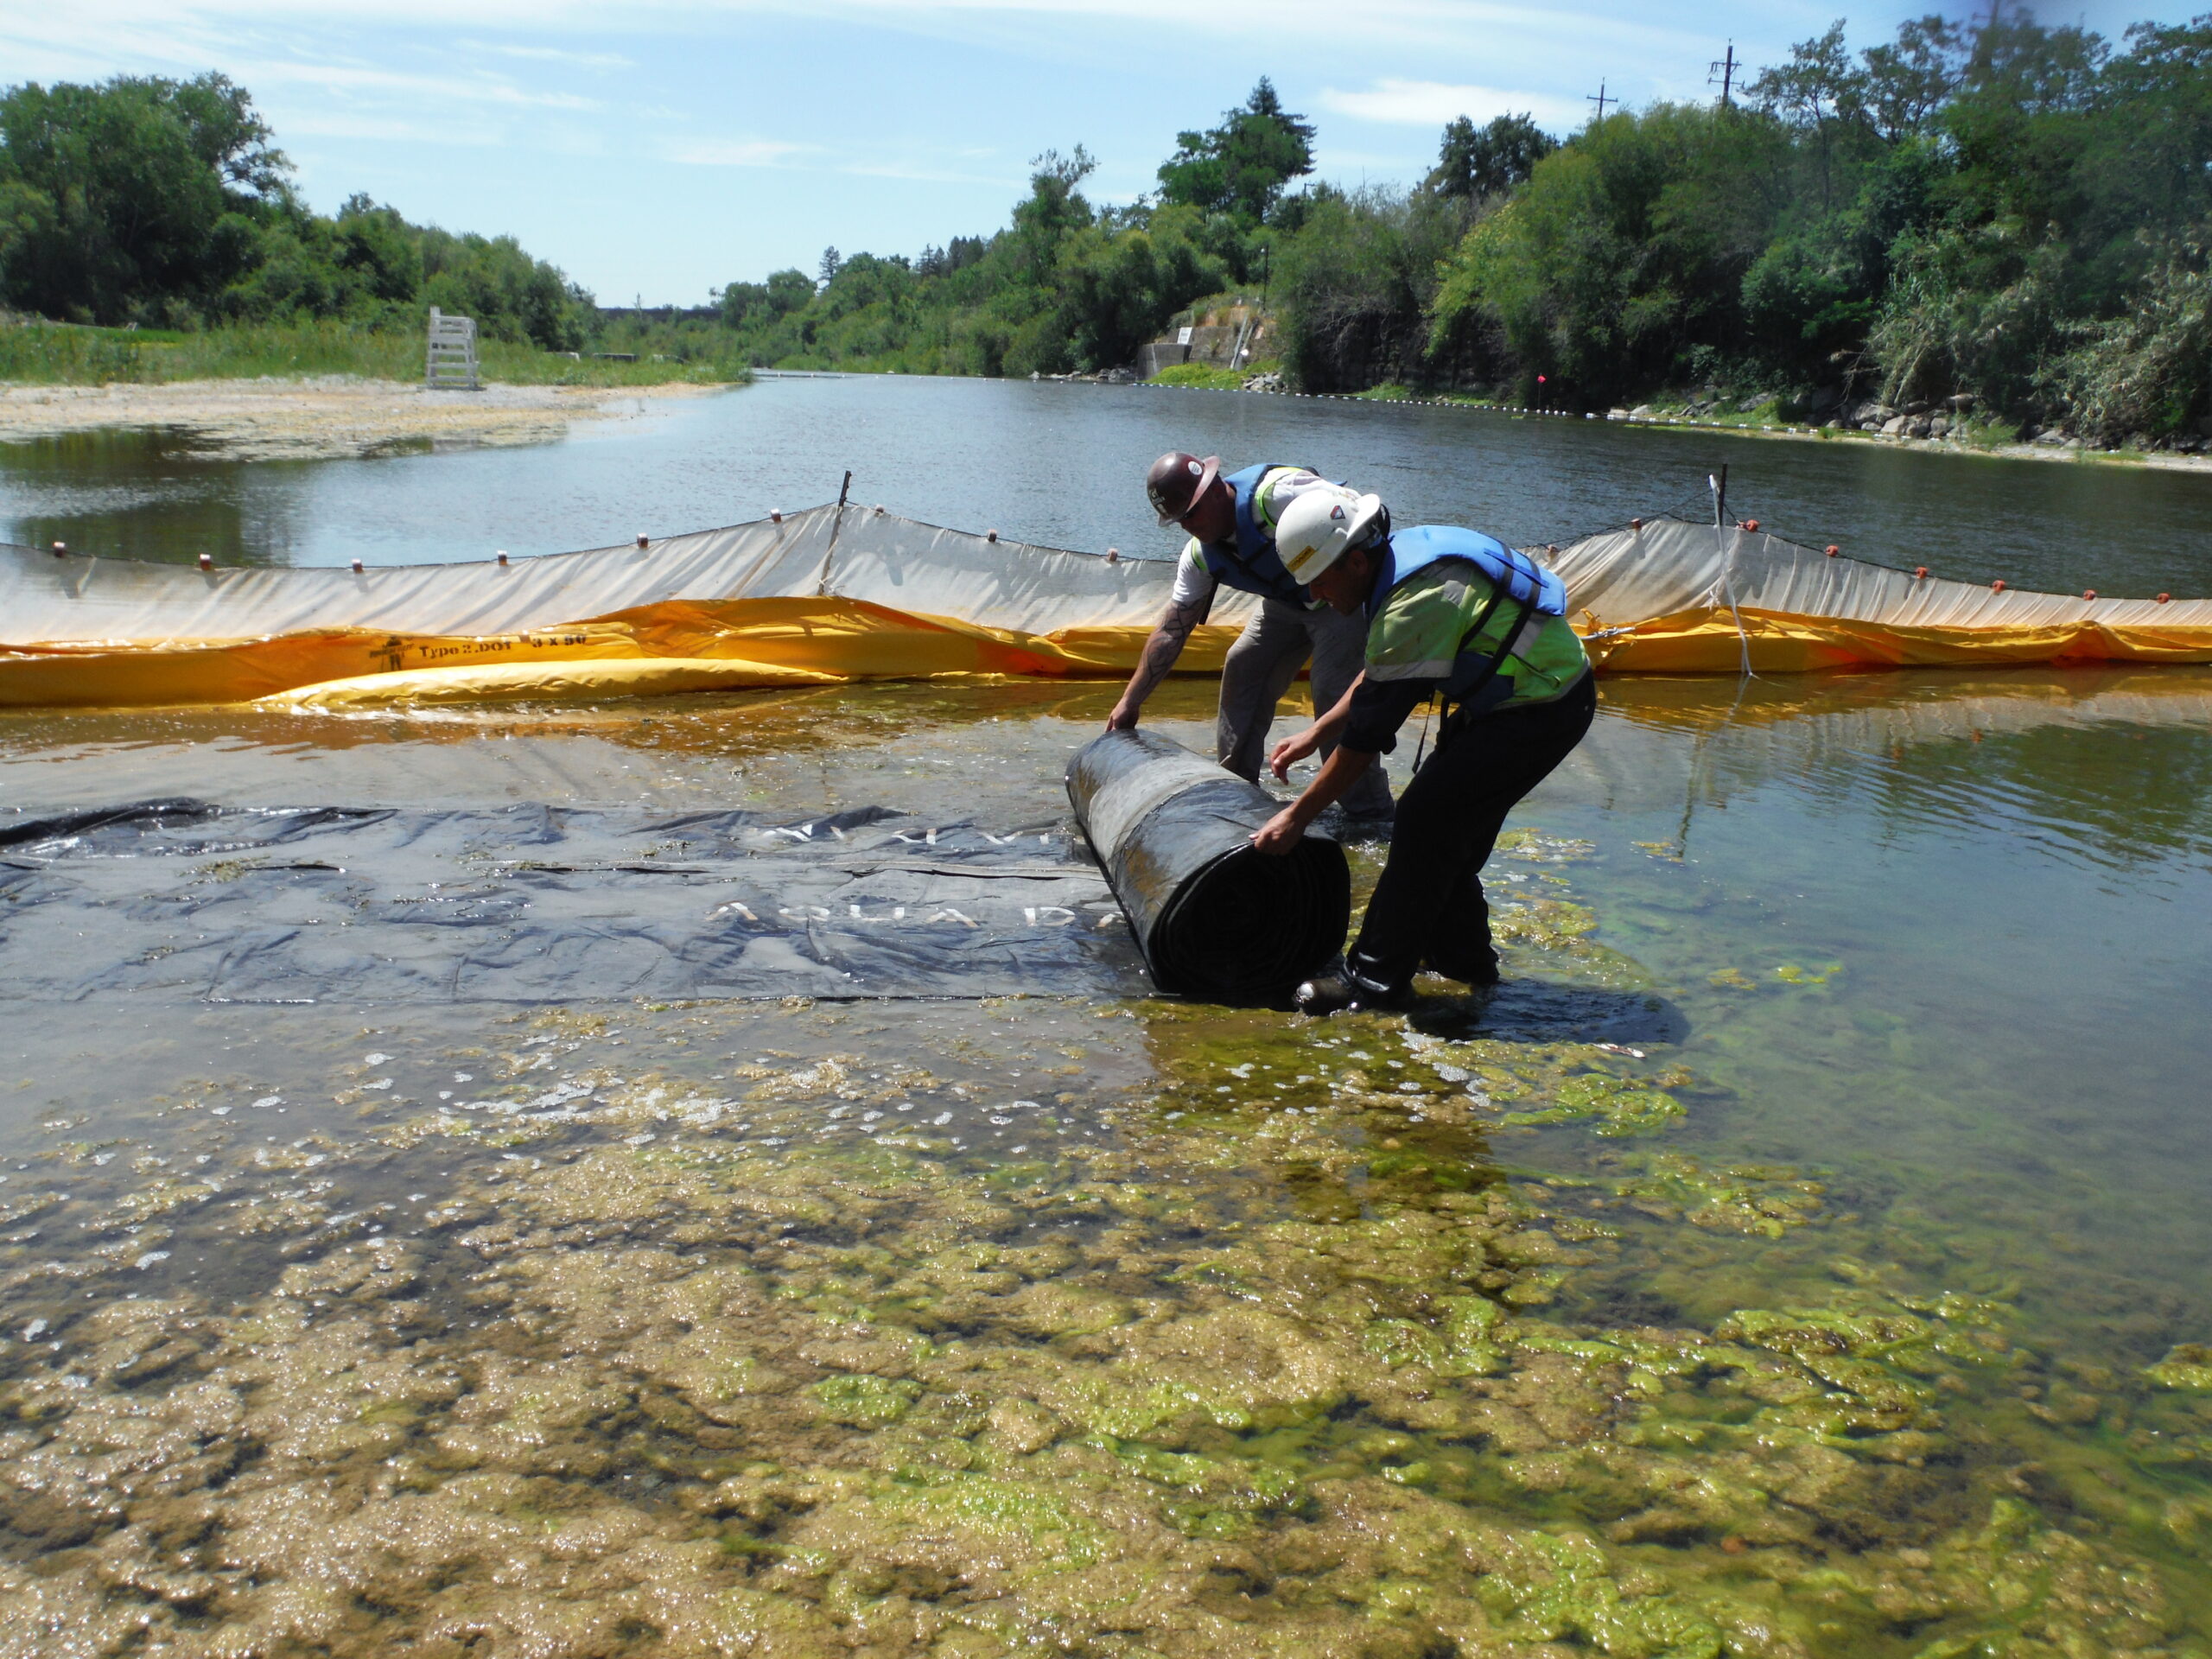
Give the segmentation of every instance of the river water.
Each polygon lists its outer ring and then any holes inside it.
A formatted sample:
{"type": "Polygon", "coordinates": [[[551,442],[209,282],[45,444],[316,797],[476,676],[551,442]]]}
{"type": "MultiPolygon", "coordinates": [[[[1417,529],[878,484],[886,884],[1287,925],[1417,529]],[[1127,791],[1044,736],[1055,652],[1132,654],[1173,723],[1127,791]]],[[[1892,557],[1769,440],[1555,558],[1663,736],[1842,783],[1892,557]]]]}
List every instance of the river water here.
{"type": "MultiPolygon", "coordinates": [[[[1508,989],[1484,1003],[1437,988],[1414,1016],[1306,1022],[1118,995],[939,1001],[227,1002],[142,994],[0,1004],[0,1626],[20,1651],[665,1653],[1963,1656],[2212,1652],[2212,672],[2031,670],[1760,680],[1608,680],[1592,739],[1523,808],[1492,871],[1508,950],[1508,989]]],[[[302,561],[537,550],[728,520],[832,494],[848,456],[861,499],[1044,542],[1158,547],[1119,483],[1166,444],[1292,455],[1387,488],[1414,518],[1465,517],[1529,540],[1668,503],[1726,458],[1744,510],[1916,563],[1916,524],[2037,582],[2202,590],[2201,480],[1234,396],[842,380],[771,383],[560,446],[263,470],[123,454],[8,463],[10,511],[172,556],[222,523],[235,550],[302,561]]],[[[43,893],[69,834],[27,821],[152,798],[429,811],[524,804],[806,825],[868,806],[1000,833],[1058,823],[1065,758],[1102,721],[1113,687],[1030,683],[702,696],[590,709],[339,718],[222,709],[0,716],[1,895],[43,893]]],[[[342,928],[256,897],[268,860],[213,855],[148,874],[138,910],[342,928]]],[[[1185,743],[1209,741],[1211,687],[1173,683],[1151,712],[1185,743]]]]}
{"type": "Polygon", "coordinates": [[[1948,576],[2061,591],[2196,594],[2212,590],[2212,475],[2152,471],[2136,465],[1966,458],[1862,442],[1780,442],[1688,429],[1519,417],[1475,410],[1071,384],[870,377],[778,378],[712,397],[646,403],[561,445],[339,461],[244,464],[197,453],[175,435],[110,433],[0,447],[0,536],[137,558],[317,564],[415,563],[569,550],[732,523],[834,499],[849,468],[855,498],[915,518],[1051,545],[1166,556],[1176,543],[1153,524],[1136,480],[1164,449],[1301,461],[1382,494],[1400,522],[1470,524],[1520,544],[1555,541],[1670,508],[1707,515],[1707,477],[1726,464],[1732,507],[1796,540],[1948,576]]]}

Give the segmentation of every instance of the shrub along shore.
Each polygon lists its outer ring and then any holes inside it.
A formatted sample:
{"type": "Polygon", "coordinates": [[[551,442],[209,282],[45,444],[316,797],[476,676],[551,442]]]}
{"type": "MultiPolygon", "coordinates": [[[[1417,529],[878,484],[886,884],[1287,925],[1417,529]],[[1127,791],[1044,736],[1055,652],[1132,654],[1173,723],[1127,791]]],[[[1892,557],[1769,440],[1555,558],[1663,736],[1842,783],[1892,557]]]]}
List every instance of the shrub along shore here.
{"type": "Polygon", "coordinates": [[[1299,392],[1288,385],[1277,365],[1262,363],[1237,371],[1194,365],[1170,370],[1145,384],[1169,390],[1223,391],[1461,409],[1530,419],[1602,420],[1638,427],[1714,430],[1741,436],[1797,441],[1862,442],[1924,449],[1927,453],[2047,461],[2069,460],[2212,473],[2212,455],[2161,446],[2087,443],[2058,427],[2024,436],[2013,423],[1923,404],[1899,411],[1868,400],[1826,406],[1824,419],[1802,404],[1774,396],[1732,399],[1712,393],[1678,393],[1628,410],[1616,408],[1602,412],[1540,409],[1463,392],[1431,392],[1394,382],[1357,392],[1299,392]]]}
{"type": "MultiPolygon", "coordinates": [[[[368,380],[404,383],[423,379],[426,356],[423,332],[328,320],[232,325],[188,331],[69,325],[30,319],[0,327],[0,382],[24,385],[98,385],[269,378],[283,378],[349,376],[368,380]]],[[[547,351],[531,343],[481,337],[478,353],[484,378],[499,384],[610,388],[680,383],[733,384],[750,379],[751,369],[734,354],[635,353],[626,360],[577,352],[547,351]]]]}
{"type": "Polygon", "coordinates": [[[1932,444],[1991,441],[2201,454],[2212,442],[2212,19],[2131,27],[2121,41],[2017,14],[1976,26],[1924,16],[1855,51],[1840,22],[1715,104],[1656,104],[1596,118],[1561,138],[1519,114],[1446,126],[1433,170],[1410,188],[1344,188],[1313,179],[1315,130],[1264,79],[1213,128],[1179,133],[1154,189],[1123,205],[1089,199],[1090,154],[1045,150],[1004,228],[892,256],[824,251],[816,274],[789,269],[718,289],[712,306],[612,310],[509,238],[444,232],[356,194],[327,216],[307,208],[247,92],[219,74],[0,92],[0,303],[65,323],[138,327],[132,339],[19,331],[0,345],[0,377],[72,379],[319,372],[411,377],[425,308],[474,316],[495,378],[559,383],[731,378],[741,366],[1052,377],[1122,369],[1167,328],[1258,301],[1278,321],[1265,342],[1287,389],[1314,395],[1392,386],[1600,416],[1643,407],[1725,425],[1772,402],[1776,420],[1932,444]]]}

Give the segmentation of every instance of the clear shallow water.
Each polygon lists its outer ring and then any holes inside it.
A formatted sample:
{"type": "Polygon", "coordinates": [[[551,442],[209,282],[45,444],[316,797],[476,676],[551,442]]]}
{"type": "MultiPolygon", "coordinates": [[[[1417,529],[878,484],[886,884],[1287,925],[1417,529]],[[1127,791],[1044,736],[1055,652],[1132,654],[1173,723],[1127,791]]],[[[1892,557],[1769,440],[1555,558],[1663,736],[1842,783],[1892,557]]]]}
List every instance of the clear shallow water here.
{"type": "MultiPolygon", "coordinates": [[[[1887,1655],[2212,1653],[2212,1354],[2206,982],[2212,963],[2212,673],[2184,670],[1607,682],[1592,739],[1525,808],[1494,868],[1511,982],[1486,1005],[1439,992],[1412,1018],[1325,1021],[1135,1001],[385,1007],[0,1002],[0,1618],[31,1652],[213,1651],[880,1654],[1887,1655]]],[[[1169,444],[1296,457],[1388,486],[1402,511],[1538,538],[1673,500],[1725,454],[1745,512],[1917,563],[1916,532],[2002,551],[2014,581],[2202,591],[2201,480],[1283,400],[985,383],[773,382],[548,448],[250,469],[98,443],[0,485],[68,540],[188,558],[214,532],[254,556],[431,558],[585,545],[827,498],[849,454],[859,499],[1052,543],[1160,549],[1117,478],[1169,444]]],[[[344,720],[223,709],[0,716],[0,810],[10,815],[186,794],[231,804],[461,806],[520,801],[812,816],[874,804],[1003,828],[1058,809],[1065,758],[1103,721],[1110,685],[1034,684],[852,690],[344,720]]],[[[1153,707],[1171,734],[1206,744],[1213,687],[1176,682],[1153,707]]]]}
{"type": "Polygon", "coordinates": [[[1789,442],[1578,421],[1517,419],[1483,411],[1122,387],[888,377],[774,378],[715,397],[653,404],[550,446],[294,464],[227,462],[159,434],[111,434],[0,447],[0,536],[134,557],[308,563],[410,563],[559,551],[729,523],[835,499],[845,468],[854,471],[854,498],[928,521],[1057,545],[1166,556],[1175,540],[1153,524],[1137,481],[1165,448],[1300,461],[1382,493],[1402,521],[1469,523],[1519,543],[1554,541],[1677,505],[1703,513],[1707,474],[1728,464],[1732,507],[1798,539],[1954,577],[2066,591],[2093,586],[2107,594],[2212,592],[2212,478],[2108,464],[1993,461],[1851,443],[1789,442]]]}
{"type": "MultiPolygon", "coordinates": [[[[549,1009],[0,1005],[2,1471],[22,1496],[0,1525],[0,1601],[87,1649],[301,1620],[333,1652],[489,1628],[542,1651],[817,1651],[861,1632],[880,1652],[1339,1650],[1526,1650],[1792,1654],[2201,1650],[2211,1636],[2212,1412],[2184,1344],[2209,1338],[2205,912],[2212,895],[2212,675],[1858,676],[1787,683],[1612,681],[1592,740],[1527,806],[1496,866],[1513,982],[1487,1006],[1439,994],[1411,1019],[1306,1021],[1147,1001],[584,1006],[549,1009]]],[[[1033,815],[1113,688],[1024,685],[680,699],[579,713],[331,721],[207,710],[0,721],[0,791],[26,810],[183,789],[231,802],[456,804],[518,798],[807,814],[878,802],[981,822],[1033,815]]],[[[1164,728],[1202,743],[1212,688],[1184,682],[1161,694],[1164,728]]]]}
{"type": "MultiPolygon", "coordinates": [[[[1738,1096],[1725,1116],[1728,1155],[1832,1162],[1977,1191],[1967,1213],[1999,1201],[2083,1236],[2107,1270],[2168,1283],[2212,1326],[2212,1208],[2202,1205],[2212,1137],[2199,1080],[2212,1071],[2212,1027],[2201,1016],[2212,950],[2212,673],[2182,671],[1863,676],[1754,683],[1725,702],[1703,681],[1610,680],[1594,735],[1531,804],[1530,822],[1589,848],[1557,869],[1667,1009],[1647,1022],[1738,1096]]],[[[295,719],[222,709],[0,720],[0,798],[25,813],[186,793],[232,804],[465,806],[524,799],[676,810],[741,806],[779,817],[878,804],[992,825],[1032,821],[1059,803],[1058,771],[1103,717],[1112,687],[1021,685],[962,691],[903,685],[773,697],[681,699],[539,717],[465,712],[397,720],[295,719]]],[[[1207,739],[1209,683],[1173,683],[1163,728],[1197,747],[1207,739]]],[[[53,1016],[16,1004],[8,1018],[44,1030],[53,1016]]]]}

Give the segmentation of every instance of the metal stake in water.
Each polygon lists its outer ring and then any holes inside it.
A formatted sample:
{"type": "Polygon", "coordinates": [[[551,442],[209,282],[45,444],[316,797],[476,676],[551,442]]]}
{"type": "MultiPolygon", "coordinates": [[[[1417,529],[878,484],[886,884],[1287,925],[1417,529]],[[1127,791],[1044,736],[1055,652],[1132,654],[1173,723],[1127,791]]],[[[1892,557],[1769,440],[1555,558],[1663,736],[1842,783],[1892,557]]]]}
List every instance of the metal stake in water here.
{"type": "Polygon", "coordinates": [[[1713,497],[1715,535],[1721,543],[1723,595],[1735,623],[1739,642],[1740,663],[1739,696],[1741,682],[1755,677],[1751,663],[1748,637],[1732,588],[1733,560],[1740,538],[1730,539],[1726,537],[1726,499],[1727,467],[1724,462],[1716,474],[1708,474],[1708,484],[1713,497]]]}

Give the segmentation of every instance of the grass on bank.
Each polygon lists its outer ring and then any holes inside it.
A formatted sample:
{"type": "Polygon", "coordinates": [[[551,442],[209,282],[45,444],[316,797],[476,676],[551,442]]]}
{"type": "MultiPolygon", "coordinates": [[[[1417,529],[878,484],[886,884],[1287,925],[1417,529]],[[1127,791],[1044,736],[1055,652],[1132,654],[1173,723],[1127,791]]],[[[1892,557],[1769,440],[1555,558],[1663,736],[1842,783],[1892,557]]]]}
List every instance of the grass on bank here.
{"type": "MultiPolygon", "coordinates": [[[[36,321],[0,327],[0,383],[74,385],[337,375],[418,383],[425,372],[425,340],[420,333],[381,331],[328,321],[291,324],[231,326],[191,333],[106,328],[36,321]]],[[[728,385],[750,379],[751,369],[739,358],[697,354],[642,355],[633,363],[573,356],[495,340],[479,340],[479,359],[484,378],[499,383],[592,386],[640,385],[685,382],[728,385]]]]}
{"type": "Polygon", "coordinates": [[[1277,364],[1254,364],[1237,370],[1197,363],[1171,365],[1152,377],[1151,384],[1190,388],[1221,390],[1240,390],[1255,376],[1278,371],[1277,364]]]}

